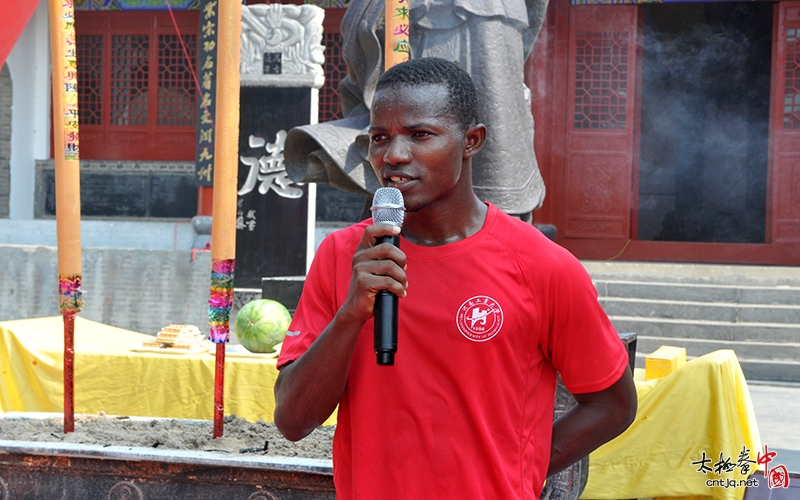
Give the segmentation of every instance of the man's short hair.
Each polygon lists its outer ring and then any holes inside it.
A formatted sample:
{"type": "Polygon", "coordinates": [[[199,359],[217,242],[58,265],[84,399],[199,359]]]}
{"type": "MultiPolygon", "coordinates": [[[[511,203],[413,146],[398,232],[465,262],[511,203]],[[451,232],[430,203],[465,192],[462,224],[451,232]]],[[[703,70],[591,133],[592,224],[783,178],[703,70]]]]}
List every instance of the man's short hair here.
{"type": "Polygon", "coordinates": [[[455,117],[465,130],[479,122],[478,111],[477,91],[474,82],[468,73],[456,63],[437,57],[426,57],[417,59],[412,59],[394,66],[385,72],[380,78],[376,86],[376,92],[385,88],[400,85],[407,85],[418,86],[443,84],[448,88],[449,100],[446,106],[445,111],[455,117]]]}

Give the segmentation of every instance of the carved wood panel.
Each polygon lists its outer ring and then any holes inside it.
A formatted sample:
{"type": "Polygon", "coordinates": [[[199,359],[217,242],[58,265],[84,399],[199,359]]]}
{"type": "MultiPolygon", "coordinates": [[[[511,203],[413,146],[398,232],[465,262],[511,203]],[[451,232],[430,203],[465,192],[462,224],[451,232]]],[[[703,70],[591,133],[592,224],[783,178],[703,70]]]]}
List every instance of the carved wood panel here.
{"type": "Polygon", "coordinates": [[[193,160],[195,156],[196,110],[196,86],[190,67],[196,66],[199,24],[199,10],[181,10],[173,12],[179,35],[169,13],[165,11],[140,10],[136,11],[80,11],[76,13],[78,92],[81,134],[81,159],[129,159],[174,161],[193,160]]]}
{"type": "Polygon", "coordinates": [[[634,107],[636,76],[637,6],[588,6],[570,6],[569,68],[566,123],[567,141],[565,180],[565,237],[572,238],[626,239],[630,237],[631,191],[633,167],[634,107]]]}
{"type": "Polygon", "coordinates": [[[800,1],[780,2],[777,32],[777,43],[774,47],[773,70],[774,90],[771,117],[771,141],[773,145],[771,187],[771,234],[773,243],[800,242],[800,1]]]}

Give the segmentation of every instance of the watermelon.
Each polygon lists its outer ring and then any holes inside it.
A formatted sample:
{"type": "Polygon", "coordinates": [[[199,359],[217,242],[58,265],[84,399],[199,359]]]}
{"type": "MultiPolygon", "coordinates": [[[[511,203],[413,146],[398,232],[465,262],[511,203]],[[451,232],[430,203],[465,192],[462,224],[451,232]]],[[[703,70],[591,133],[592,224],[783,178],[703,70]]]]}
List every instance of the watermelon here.
{"type": "Polygon", "coordinates": [[[234,325],[234,332],[241,345],[251,352],[258,353],[269,353],[274,351],[274,347],[283,341],[291,321],[291,316],[288,310],[279,302],[269,299],[256,299],[245,304],[237,313],[234,325]]]}

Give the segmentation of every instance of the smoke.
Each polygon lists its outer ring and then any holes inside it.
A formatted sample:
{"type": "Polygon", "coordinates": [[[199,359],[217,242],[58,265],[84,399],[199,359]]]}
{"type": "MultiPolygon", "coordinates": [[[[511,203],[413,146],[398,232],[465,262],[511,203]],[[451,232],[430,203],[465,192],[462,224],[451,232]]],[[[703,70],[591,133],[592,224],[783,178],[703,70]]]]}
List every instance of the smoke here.
{"type": "Polygon", "coordinates": [[[648,5],[642,43],[643,53],[641,119],[639,238],[679,241],[764,241],[771,30],[771,5],[736,4],[687,6],[648,5]]]}

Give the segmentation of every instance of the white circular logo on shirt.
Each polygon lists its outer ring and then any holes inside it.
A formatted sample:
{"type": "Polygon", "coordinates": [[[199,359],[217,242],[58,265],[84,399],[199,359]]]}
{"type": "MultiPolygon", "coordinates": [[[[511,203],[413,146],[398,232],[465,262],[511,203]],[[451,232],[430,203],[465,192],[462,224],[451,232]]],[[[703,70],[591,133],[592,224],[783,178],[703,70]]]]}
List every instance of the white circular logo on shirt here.
{"type": "Polygon", "coordinates": [[[456,321],[458,329],[467,339],[478,342],[486,341],[494,337],[500,330],[503,324],[503,311],[499,304],[493,298],[486,296],[475,296],[465,301],[460,307],[457,313],[456,321]]]}

